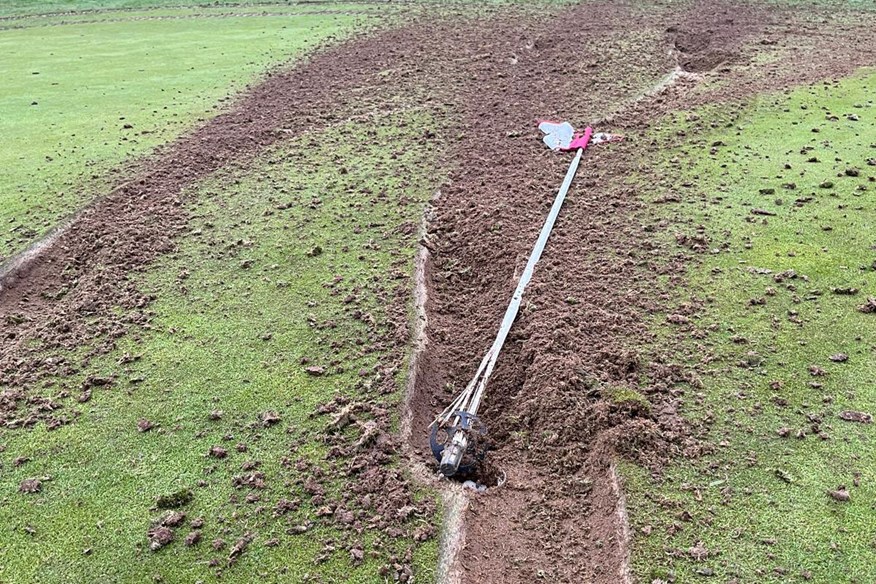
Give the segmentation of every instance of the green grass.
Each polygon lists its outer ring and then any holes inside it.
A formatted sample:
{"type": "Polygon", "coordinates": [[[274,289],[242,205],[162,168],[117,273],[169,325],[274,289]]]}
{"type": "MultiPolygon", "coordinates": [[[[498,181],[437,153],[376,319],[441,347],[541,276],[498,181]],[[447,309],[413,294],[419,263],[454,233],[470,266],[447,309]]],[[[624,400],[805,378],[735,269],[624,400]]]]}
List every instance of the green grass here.
{"type": "Polygon", "coordinates": [[[24,28],[0,31],[0,70],[5,71],[0,93],[0,260],[22,249],[64,217],[89,202],[113,177],[108,171],[173,139],[198,122],[216,114],[223,98],[253,80],[268,67],[299,56],[319,42],[346,34],[364,21],[362,16],[338,14],[125,21],[24,28]]]}
{"type": "Polygon", "coordinates": [[[872,457],[876,427],[839,420],[838,413],[846,409],[876,413],[876,319],[856,309],[869,296],[876,296],[876,204],[876,168],[866,161],[876,157],[876,75],[870,71],[841,82],[799,89],[787,95],[767,96],[742,109],[719,107],[667,121],[663,131],[673,133],[681,124],[689,130],[684,144],[662,154],[660,164],[684,203],[664,207],[666,217],[677,219],[668,232],[692,235],[700,223],[709,241],[689,275],[689,289],[677,290],[678,302],[701,302],[702,308],[692,329],[713,331],[701,340],[689,337],[677,359],[697,362],[706,373],[699,388],[687,388],[683,415],[706,430],[715,451],[692,461],[676,460],[658,481],[631,464],[624,467],[634,534],[633,565],[640,582],[673,576],[675,582],[711,581],[703,575],[713,571],[718,581],[773,583],[806,581],[825,583],[876,581],[876,465],[872,457]],[[842,484],[850,490],[851,502],[838,502],[826,494],[842,484]],[[699,540],[712,554],[696,561],[689,552],[699,540]],[[857,295],[834,295],[832,288],[859,288],[857,295]],[[797,278],[774,278],[787,270],[795,270],[797,278]],[[830,361],[838,352],[848,354],[847,362],[830,361]],[[752,208],[773,212],[775,216],[753,215],[752,208]],[[811,375],[810,366],[823,368],[825,375],[811,375]],[[845,174],[851,168],[859,169],[858,177],[845,174]],[[717,121],[719,130],[702,129],[717,121]]]}
{"type": "MultiPolygon", "coordinates": [[[[207,562],[219,558],[225,581],[302,582],[308,573],[328,582],[380,582],[377,571],[393,549],[400,557],[410,547],[418,581],[430,580],[437,553],[437,541],[413,542],[411,532],[437,521],[428,513],[405,522],[398,537],[366,529],[361,536],[320,524],[305,535],[288,535],[285,529],[313,516],[315,506],[296,483],[303,475],[283,461],[309,460],[328,470],[348,460],[329,461],[323,430],[329,418],[311,413],[337,395],[378,403],[397,413],[405,377],[397,373],[393,393],[379,396],[381,368],[392,364],[385,349],[371,350],[371,335],[394,334],[384,314],[399,285],[406,295],[418,231],[397,227],[418,225],[424,204],[439,180],[418,166],[421,149],[411,147],[432,121],[422,113],[387,124],[360,122],[306,137],[267,155],[243,177],[213,176],[186,196],[194,221],[178,252],[166,257],[143,278],[142,286],[158,295],[152,329],[126,338],[116,352],[45,390],[52,396],[65,389],[77,396],[81,377],[96,373],[117,377],[111,389],[97,389],[87,405],[68,400],[63,415],[79,412],[75,422],[55,430],[0,431],[0,526],[0,582],[215,581],[217,568],[207,562]],[[189,517],[205,517],[204,542],[190,548],[182,544],[187,528],[177,530],[176,541],[156,553],[148,551],[146,535],[156,497],[190,487],[195,499],[184,508],[189,517]],[[230,497],[246,495],[230,483],[246,460],[259,460],[268,482],[260,503],[231,502],[230,497]],[[235,566],[225,569],[228,550],[213,552],[209,544],[217,537],[231,544],[248,530],[257,538],[235,566]],[[280,497],[303,499],[302,507],[285,518],[271,518],[272,507],[280,497]],[[16,493],[22,479],[50,476],[37,496],[16,493]],[[366,563],[354,568],[343,545],[357,541],[364,543],[366,563]],[[278,411],[282,422],[267,429],[258,424],[260,413],[278,411]],[[323,564],[314,563],[328,538],[339,547],[323,564]],[[327,368],[326,376],[307,376],[302,359],[327,368]],[[231,452],[223,461],[204,456],[217,443],[231,452]],[[356,309],[374,317],[374,329],[349,315],[356,309]],[[141,417],[157,425],[143,434],[136,430],[141,417]],[[33,459],[18,468],[11,463],[19,455],[33,459]],[[207,419],[213,409],[225,412],[219,422],[207,419]],[[382,541],[379,560],[366,555],[382,541]],[[238,442],[249,446],[245,454],[233,449],[238,442]],[[342,144],[328,137],[341,134],[347,138],[342,144]],[[121,365],[125,353],[139,358],[121,365]],[[278,547],[263,545],[274,536],[278,547]]],[[[330,479],[325,483],[331,494],[347,487],[344,480],[330,479]]],[[[358,431],[350,426],[346,437],[354,441],[358,431]]]]}
{"type": "Polygon", "coordinates": [[[403,7],[399,5],[388,6],[374,3],[343,3],[339,2],[324,5],[300,4],[261,4],[225,5],[165,7],[161,6],[146,8],[128,9],[94,10],[70,13],[61,12],[48,14],[21,15],[5,17],[0,16],[0,30],[107,22],[120,22],[140,20],[180,20],[222,18],[267,17],[271,18],[310,15],[365,15],[384,16],[400,11],[403,7]]]}
{"type": "Polygon", "coordinates": [[[307,7],[307,3],[290,0],[275,0],[268,2],[249,2],[245,0],[5,0],[0,8],[0,16],[12,16],[38,14],[49,14],[55,12],[110,10],[132,10],[168,7],[194,7],[203,8],[220,6],[250,8],[261,7],[267,9],[286,6],[307,7]]]}
{"type": "MultiPolygon", "coordinates": [[[[266,11],[273,12],[284,8],[292,10],[382,10],[394,10],[400,7],[384,0],[366,0],[362,2],[327,1],[311,2],[304,0],[258,0],[254,1],[242,0],[5,0],[0,9],[0,18],[16,18],[30,16],[40,16],[73,11],[82,11],[93,14],[100,11],[129,11],[187,7],[203,10],[266,11]]],[[[491,0],[487,2],[476,2],[472,0],[422,0],[411,4],[432,7],[464,7],[476,10],[484,4],[492,6],[515,6],[526,5],[557,6],[576,3],[576,0],[540,0],[525,2],[518,0],[491,0]]],[[[873,0],[860,0],[865,2],[873,0]]]]}

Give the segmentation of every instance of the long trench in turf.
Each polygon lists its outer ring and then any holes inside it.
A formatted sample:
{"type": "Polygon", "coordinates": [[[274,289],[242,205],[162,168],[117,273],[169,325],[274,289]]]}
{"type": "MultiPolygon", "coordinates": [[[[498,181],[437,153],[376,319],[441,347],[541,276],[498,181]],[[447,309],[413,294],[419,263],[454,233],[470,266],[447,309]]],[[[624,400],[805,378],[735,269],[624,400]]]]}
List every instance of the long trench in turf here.
{"type": "MultiPolygon", "coordinates": [[[[585,120],[611,117],[615,128],[632,135],[628,142],[589,152],[496,369],[482,414],[491,429],[493,463],[508,475],[505,486],[472,499],[465,517],[467,536],[459,559],[467,582],[530,582],[541,576],[561,582],[617,582],[623,575],[627,554],[618,489],[610,468],[613,457],[627,455],[656,468],[669,456],[696,455],[698,444],[676,413],[681,383],[691,378],[666,355],[648,353],[650,336],[641,316],[666,308],[654,275],[668,275],[670,285],[682,285],[687,256],[657,248],[639,216],[643,209],[634,189],[623,182],[652,145],[635,140],[662,113],[711,101],[743,99],[760,91],[845,74],[874,60],[865,31],[800,22],[790,10],[705,1],[645,8],[633,3],[590,3],[549,15],[421,22],[347,42],[250,88],[231,110],[159,152],[134,175],[135,179],[86,211],[8,282],[0,297],[0,317],[12,325],[0,353],[0,384],[8,388],[0,401],[0,423],[10,429],[58,419],[57,403],[48,411],[28,395],[43,380],[81,367],[65,360],[45,360],[42,352],[87,346],[92,354],[109,351],[118,337],[149,321],[149,299],[127,277],[174,247],[174,237],[187,229],[179,198],[186,187],[219,168],[246,162],[287,135],[327,126],[343,118],[405,99],[447,115],[445,133],[453,145],[442,166],[451,171],[423,240],[432,257],[426,269],[428,346],[416,365],[411,407],[411,449],[420,460],[430,460],[425,427],[469,376],[489,344],[569,159],[543,150],[534,127],[537,119],[585,120]],[[681,54],[681,67],[725,82],[704,91],[690,92],[685,81],[619,109],[676,66],[671,48],[681,54]],[[611,398],[624,391],[642,393],[651,402],[651,412],[611,398]],[[778,57],[762,68],[744,67],[762,52],[778,57]],[[800,43],[810,48],[806,56],[793,51],[800,43]]],[[[405,335],[393,335],[391,361],[402,362],[405,335]]],[[[404,299],[390,309],[405,314],[404,299]]]]}
{"type": "Polygon", "coordinates": [[[508,30],[508,52],[469,65],[467,72],[478,83],[471,96],[460,101],[464,134],[455,150],[459,155],[426,239],[432,258],[428,271],[429,346],[419,365],[414,406],[415,447],[428,458],[425,428],[467,381],[488,347],[569,159],[540,150],[534,119],[611,119],[615,128],[633,135],[629,142],[588,153],[499,362],[480,413],[494,442],[489,464],[507,476],[504,486],[470,498],[460,562],[470,582],[530,582],[542,578],[565,582],[619,582],[629,577],[622,493],[611,463],[615,456],[628,456],[658,471],[668,456],[697,456],[703,446],[678,414],[681,386],[696,377],[674,363],[672,352],[654,351],[643,316],[667,309],[668,289],[657,285],[654,274],[669,276],[669,287],[682,286],[687,256],[656,246],[636,193],[623,179],[636,170],[630,161],[647,160],[653,144],[635,140],[664,113],[712,102],[740,101],[758,93],[845,74],[873,61],[873,47],[867,47],[864,28],[820,27],[823,38],[813,42],[811,23],[799,21],[791,11],[715,2],[698,2],[655,16],[625,5],[603,13],[598,5],[572,9],[550,22],[508,30]],[[629,79],[633,69],[654,80],[678,66],[674,82],[618,108],[617,104],[642,94],[630,86],[605,88],[603,80],[629,79]],[[616,20],[649,24],[661,34],[622,46],[612,44],[630,28],[616,20]],[[618,397],[641,395],[651,404],[648,411],[618,397]],[[748,67],[763,55],[775,57],[772,66],[748,67]],[[500,145],[485,149],[485,136],[499,139],[500,145]],[[850,45],[837,52],[837,37],[848,38],[850,45]],[[808,56],[794,52],[797,46],[808,46],[808,56]]]}
{"type": "MultiPolygon", "coordinates": [[[[472,498],[466,520],[466,543],[460,558],[468,582],[528,582],[540,577],[563,581],[619,582],[626,579],[628,553],[620,493],[610,460],[615,449],[636,450],[638,439],[654,459],[670,441],[683,439],[684,431],[672,415],[661,422],[609,401],[606,388],[634,387],[640,371],[636,346],[646,342],[646,332],[636,312],[654,309],[643,290],[655,284],[629,259],[638,242],[648,240],[634,222],[635,199],[616,186],[628,168],[625,156],[607,151],[589,153],[526,297],[527,302],[509,338],[488,391],[483,414],[496,447],[489,460],[506,479],[505,485],[472,498]],[[636,290],[637,297],[617,299],[617,290],[636,290]]],[[[533,40],[515,39],[522,31],[508,31],[508,38],[537,52],[483,62],[473,75],[479,82],[476,94],[462,101],[463,121],[472,128],[458,149],[466,156],[445,190],[427,241],[434,258],[430,267],[429,348],[422,361],[416,386],[430,402],[421,405],[419,425],[422,429],[451,396],[446,387],[462,387],[491,339],[569,159],[544,152],[534,131],[534,119],[592,119],[612,113],[605,105],[629,101],[644,93],[642,83],[631,82],[630,71],[638,71],[644,80],[658,80],[675,67],[669,36],[660,33],[630,41],[622,22],[643,18],[631,7],[588,7],[548,22],[541,30],[525,29],[533,40]],[[525,136],[527,140],[503,138],[499,148],[484,150],[483,136],[525,136]],[[596,60],[595,76],[582,79],[579,60],[596,60]],[[589,43],[572,60],[567,53],[582,35],[589,43]]],[[[654,388],[655,401],[668,396],[654,388]]],[[[737,37],[749,31],[738,26],[737,37]]]]}

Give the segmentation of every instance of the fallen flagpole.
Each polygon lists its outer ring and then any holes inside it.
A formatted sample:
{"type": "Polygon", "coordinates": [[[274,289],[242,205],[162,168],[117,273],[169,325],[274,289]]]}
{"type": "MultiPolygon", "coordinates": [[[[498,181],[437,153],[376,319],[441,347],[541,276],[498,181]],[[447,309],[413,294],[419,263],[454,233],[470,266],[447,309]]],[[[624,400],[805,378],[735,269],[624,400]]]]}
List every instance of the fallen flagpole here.
{"type": "Polygon", "coordinates": [[[475,374],[465,388],[444,411],[437,416],[430,426],[432,451],[439,463],[439,472],[445,476],[452,476],[461,471],[467,472],[484,453],[479,441],[486,431],[477,414],[488,382],[509,332],[517,316],[525,290],[532,277],[536,265],[540,259],[574,178],[584,151],[588,145],[619,139],[607,134],[593,134],[592,128],[587,127],[581,135],[575,134],[571,125],[567,123],[542,122],[539,127],[545,133],[544,142],[554,150],[577,150],[576,154],[571,163],[508,306],[493,344],[484,356],[475,374]]]}

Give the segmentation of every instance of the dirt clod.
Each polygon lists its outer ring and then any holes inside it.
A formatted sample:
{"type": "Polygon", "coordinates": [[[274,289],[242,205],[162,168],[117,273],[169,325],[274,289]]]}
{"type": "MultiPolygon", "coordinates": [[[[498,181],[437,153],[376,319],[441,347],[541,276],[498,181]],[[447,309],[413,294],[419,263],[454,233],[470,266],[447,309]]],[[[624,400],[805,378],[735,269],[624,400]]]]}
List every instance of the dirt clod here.
{"type": "Polygon", "coordinates": [[[29,478],[21,482],[19,486],[19,492],[22,493],[32,494],[41,492],[42,488],[42,482],[37,478],[29,478]]]}
{"type": "Polygon", "coordinates": [[[173,541],[174,537],[174,532],[169,528],[164,526],[152,527],[148,532],[149,544],[150,550],[154,552],[159,550],[173,541]]]}
{"type": "Polygon", "coordinates": [[[265,411],[261,416],[261,421],[263,426],[268,427],[272,426],[280,422],[281,418],[277,412],[273,411],[265,411]]]}
{"type": "Polygon", "coordinates": [[[185,521],[186,515],[185,513],[177,511],[171,511],[164,516],[161,520],[161,525],[168,527],[178,527],[185,521]]]}
{"type": "Polygon", "coordinates": [[[193,546],[200,542],[202,538],[202,532],[198,530],[194,530],[189,533],[185,538],[184,542],[187,547],[193,546]]]}
{"type": "Polygon", "coordinates": [[[876,298],[872,297],[868,297],[866,302],[863,304],[858,306],[858,311],[864,313],[876,313],[876,298]]]}
{"type": "Polygon", "coordinates": [[[228,561],[229,565],[233,565],[240,557],[245,552],[253,538],[252,534],[247,534],[237,540],[230,550],[228,561]]]}
{"type": "Polygon", "coordinates": [[[847,421],[868,424],[873,423],[873,416],[870,414],[865,412],[845,410],[839,413],[838,416],[841,420],[847,421]]]}
{"type": "Polygon", "coordinates": [[[844,502],[849,502],[851,497],[849,492],[843,485],[834,490],[828,490],[827,493],[830,497],[837,501],[844,502]]]}
{"type": "Polygon", "coordinates": [[[149,420],[144,418],[140,418],[137,422],[137,430],[142,433],[150,430],[155,427],[154,423],[149,420]]]}

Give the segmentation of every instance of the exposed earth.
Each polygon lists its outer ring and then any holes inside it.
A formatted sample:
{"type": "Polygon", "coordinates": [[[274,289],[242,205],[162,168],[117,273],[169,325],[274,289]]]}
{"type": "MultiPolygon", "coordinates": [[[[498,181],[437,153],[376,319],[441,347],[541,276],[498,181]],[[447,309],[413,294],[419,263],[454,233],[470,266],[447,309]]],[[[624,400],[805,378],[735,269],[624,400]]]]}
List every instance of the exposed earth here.
{"type": "MultiPolygon", "coordinates": [[[[90,362],[151,325],[153,296],[139,289],[136,278],[193,231],[183,200],[198,181],[220,171],[231,175],[286,141],[392,109],[424,109],[437,123],[420,140],[421,161],[447,174],[432,202],[422,244],[426,247],[427,345],[416,364],[412,407],[411,463],[433,466],[425,427],[467,381],[490,343],[570,158],[542,148],[535,122],[544,119],[568,120],[625,135],[625,141],[588,150],[489,387],[482,415],[490,430],[489,466],[477,477],[488,485],[486,493],[468,496],[464,545],[457,559],[465,582],[491,583],[570,582],[616,583],[629,580],[629,536],[615,460],[634,460],[656,475],[674,458],[696,458],[713,448],[700,425],[681,418],[678,407],[701,373],[676,357],[675,339],[656,344],[648,319],[664,312],[682,326],[700,307],[677,304],[671,293],[699,257],[696,240],[670,245],[656,235],[671,228],[650,212],[641,195],[645,185],[625,180],[638,172],[671,190],[674,178],[639,165],[656,150],[669,147],[643,138],[669,112],[712,104],[740,103],[754,95],[847,76],[861,67],[876,65],[875,25],[841,9],[789,7],[703,0],[680,3],[593,2],[541,12],[507,7],[464,16],[448,10],[322,48],[303,63],[275,71],[240,95],[228,110],[127,170],[113,190],[83,211],[29,260],[6,270],[0,285],[0,315],[4,338],[0,351],[0,427],[25,432],[41,423],[53,427],[76,422],[70,407],[114,386],[114,378],[90,377],[80,386],[46,394],[45,387],[86,369],[90,362]]],[[[330,401],[313,415],[326,417],[328,442],[336,448],[333,472],[352,489],[325,494],[317,467],[299,464],[297,480],[325,504],[312,521],[397,532],[413,544],[439,536],[434,527],[411,525],[411,516],[436,514],[436,505],[415,495],[418,479],[443,489],[436,479],[403,472],[385,463],[403,449],[394,430],[396,417],[377,390],[357,402],[330,401]],[[352,423],[356,432],[337,434],[352,423]]],[[[410,277],[385,287],[389,323],[374,327],[368,344],[384,353],[386,393],[392,392],[393,373],[402,369],[410,347],[410,277]]],[[[149,546],[157,550],[177,539],[196,546],[200,531],[173,535],[185,518],[173,515],[184,503],[167,501],[168,514],[148,530],[149,546]]],[[[233,579],[234,560],[252,547],[271,543],[253,536],[212,544],[233,579]]],[[[387,578],[410,579],[410,558],[386,557],[387,578]]],[[[262,478],[254,466],[240,474],[241,487],[257,493],[262,478]]],[[[20,497],[47,490],[36,476],[20,486],[20,497]]],[[[267,411],[259,423],[266,429],[283,422],[267,411]]],[[[276,518],[297,504],[272,501],[276,518]]],[[[227,444],[209,452],[217,460],[228,456],[227,444]]],[[[348,546],[354,563],[369,550],[348,546]]],[[[307,371],[317,377],[325,370],[314,364],[307,371]]]]}

